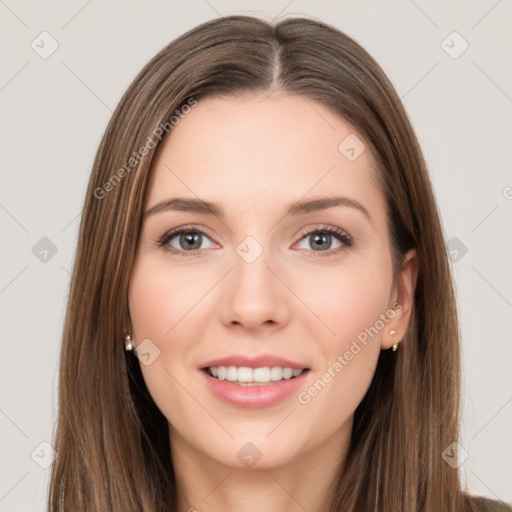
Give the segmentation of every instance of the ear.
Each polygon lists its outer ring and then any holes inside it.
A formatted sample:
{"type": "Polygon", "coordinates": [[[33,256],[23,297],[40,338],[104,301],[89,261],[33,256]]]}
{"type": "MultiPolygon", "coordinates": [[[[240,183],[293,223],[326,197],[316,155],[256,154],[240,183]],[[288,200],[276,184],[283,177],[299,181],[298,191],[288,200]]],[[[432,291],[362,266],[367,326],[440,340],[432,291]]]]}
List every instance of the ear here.
{"type": "Polygon", "coordinates": [[[381,344],[381,349],[387,349],[391,348],[395,341],[401,341],[407,331],[409,324],[414,302],[414,293],[416,285],[418,272],[418,261],[417,254],[415,249],[411,249],[405,255],[402,263],[402,267],[392,292],[390,306],[395,311],[395,315],[392,320],[388,323],[382,337],[381,344]],[[393,336],[390,332],[394,330],[397,333],[393,336]]]}

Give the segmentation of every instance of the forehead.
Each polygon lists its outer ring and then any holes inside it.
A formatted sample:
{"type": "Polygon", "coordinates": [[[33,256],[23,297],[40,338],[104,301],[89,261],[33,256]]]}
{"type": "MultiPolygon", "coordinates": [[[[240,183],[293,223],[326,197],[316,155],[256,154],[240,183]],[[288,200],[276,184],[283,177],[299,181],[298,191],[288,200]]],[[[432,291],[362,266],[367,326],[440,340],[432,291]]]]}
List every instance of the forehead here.
{"type": "Polygon", "coordinates": [[[375,163],[367,143],[348,122],[318,102],[302,96],[280,93],[269,95],[246,95],[239,97],[210,97],[202,99],[174,127],[160,147],[154,163],[147,198],[148,205],[171,196],[193,195],[210,200],[262,208],[269,205],[297,200],[308,195],[345,195],[366,203],[375,209],[384,208],[383,198],[374,177],[375,163]]]}

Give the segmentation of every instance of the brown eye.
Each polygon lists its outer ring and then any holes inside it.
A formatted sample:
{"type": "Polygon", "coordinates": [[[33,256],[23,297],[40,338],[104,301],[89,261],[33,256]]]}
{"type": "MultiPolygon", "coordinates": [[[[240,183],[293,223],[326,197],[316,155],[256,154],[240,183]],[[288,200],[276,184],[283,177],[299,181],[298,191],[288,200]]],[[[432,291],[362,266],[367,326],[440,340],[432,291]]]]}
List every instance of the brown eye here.
{"type": "Polygon", "coordinates": [[[310,240],[309,244],[312,249],[331,249],[331,244],[332,246],[333,239],[332,235],[328,234],[320,233],[316,233],[308,236],[310,240]]]}
{"type": "Polygon", "coordinates": [[[193,250],[200,249],[202,244],[202,239],[203,235],[201,233],[190,232],[179,235],[178,242],[181,247],[187,250],[193,250]]]}
{"type": "Polygon", "coordinates": [[[344,232],[335,228],[323,228],[308,233],[301,238],[299,248],[313,251],[319,253],[332,254],[352,245],[352,239],[344,232]]]}
{"type": "Polygon", "coordinates": [[[165,251],[180,253],[193,252],[212,247],[213,243],[208,235],[202,231],[196,228],[180,228],[166,233],[159,242],[159,244],[165,251]]]}

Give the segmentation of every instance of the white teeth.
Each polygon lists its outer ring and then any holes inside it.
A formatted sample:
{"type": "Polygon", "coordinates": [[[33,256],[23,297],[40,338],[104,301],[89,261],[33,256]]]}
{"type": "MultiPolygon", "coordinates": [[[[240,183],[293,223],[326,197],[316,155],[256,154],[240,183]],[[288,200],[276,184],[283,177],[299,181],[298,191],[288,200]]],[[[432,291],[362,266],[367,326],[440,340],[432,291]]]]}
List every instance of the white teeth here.
{"type": "Polygon", "coordinates": [[[280,367],[272,367],[270,370],[270,379],[273,381],[277,381],[282,380],[283,376],[283,369],[280,367]]]}
{"type": "Polygon", "coordinates": [[[297,377],[302,374],[304,370],[300,369],[294,369],[287,367],[264,367],[256,368],[227,366],[220,366],[218,367],[210,367],[209,370],[212,376],[218,378],[218,380],[225,380],[247,385],[247,383],[267,383],[290,379],[293,377],[297,377]]]}
{"type": "Polygon", "coordinates": [[[255,368],[253,371],[253,378],[255,382],[259,382],[263,383],[271,381],[270,380],[270,368],[268,367],[264,367],[262,368],[255,368]]]}
{"type": "Polygon", "coordinates": [[[284,379],[290,379],[293,375],[293,369],[287,367],[282,370],[282,374],[284,379]]]}
{"type": "Polygon", "coordinates": [[[237,370],[235,367],[235,371],[237,371],[237,375],[238,377],[236,380],[240,382],[253,382],[253,369],[248,367],[241,367],[237,370]]]}
{"type": "Polygon", "coordinates": [[[226,380],[230,381],[234,381],[238,380],[238,375],[237,368],[233,366],[229,366],[227,369],[226,378],[226,380]]]}

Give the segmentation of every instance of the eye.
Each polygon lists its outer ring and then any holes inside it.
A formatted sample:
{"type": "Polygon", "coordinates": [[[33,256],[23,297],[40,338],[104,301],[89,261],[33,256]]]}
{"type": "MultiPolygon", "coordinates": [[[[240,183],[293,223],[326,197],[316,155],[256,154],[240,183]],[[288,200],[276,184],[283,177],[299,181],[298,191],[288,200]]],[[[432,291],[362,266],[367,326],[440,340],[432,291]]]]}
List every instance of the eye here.
{"type": "MultiPolygon", "coordinates": [[[[164,234],[157,244],[166,251],[184,256],[191,256],[204,249],[212,248],[216,245],[207,233],[198,227],[190,226],[184,226],[172,230],[164,234]]],[[[340,252],[353,245],[353,240],[348,234],[340,229],[329,226],[323,226],[320,228],[308,232],[302,236],[299,242],[299,249],[304,249],[314,256],[326,256],[340,252]]]]}
{"type": "Polygon", "coordinates": [[[337,228],[326,226],[307,233],[303,236],[299,242],[299,248],[313,251],[313,253],[318,253],[314,255],[323,256],[340,252],[353,244],[352,238],[345,232],[337,228]]]}
{"type": "Polygon", "coordinates": [[[207,243],[215,244],[205,232],[196,227],[181,227],[168,232],[159,240],[158,245],[167,251],[182,254],[180,255],[187,256],[183,253],[194,253],[202,249],[207,249],[212,247],[207,243]]]}

